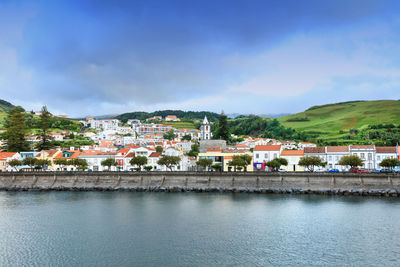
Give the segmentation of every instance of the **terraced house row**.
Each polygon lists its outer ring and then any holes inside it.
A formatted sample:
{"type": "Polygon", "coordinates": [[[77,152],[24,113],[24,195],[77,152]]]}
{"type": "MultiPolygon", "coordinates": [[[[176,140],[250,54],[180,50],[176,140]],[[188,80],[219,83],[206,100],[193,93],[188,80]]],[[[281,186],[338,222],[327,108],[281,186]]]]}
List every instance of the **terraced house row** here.
{"type": "Polygon", "coordinates": [[[254,163],[254,169],[259,170],[265,170],[269,169],[264,165],[269,161],[281,157],[288,160],[288,166],[281,166],[287,171],[304,171],[303,167],[298,165],[299,161],[302,157],[313,156],[317,156],[327,163],[325,168],[319,168],[320,171],[326,171],[332,169],[337,169],[341,171],[347,171],[349,167],[345,166],[339,165],[339,161],[343,156],[356,155],[362,159],[364,165],[361,167],[371,170],[378,170],[382,169],[379,165],[383,159],[392,158],[399,158],[400,151],[398,146],[384,147],[380,146],[368,145],[331,146],[321,147],[306,147],[302,150],[284,150],[281,145],[263,145],[259,146],[256,146],[253,151],[254,163]]]}

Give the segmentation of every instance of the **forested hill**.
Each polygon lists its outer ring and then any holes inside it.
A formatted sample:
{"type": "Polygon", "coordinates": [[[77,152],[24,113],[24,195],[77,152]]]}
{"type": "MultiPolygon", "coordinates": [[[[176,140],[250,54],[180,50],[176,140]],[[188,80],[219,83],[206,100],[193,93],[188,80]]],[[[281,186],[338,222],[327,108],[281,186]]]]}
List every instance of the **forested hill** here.
{"type": "Polygon", "coordinates": [[[219,114],[213,112],[201,111],[193,111],[171,110],[163,110],[161,111],[157,111],[149,113],[147,112],[134,112],[126,113],[116,116],[116,118],[120,120],[133,119],[145,120],[152,117],[157,116],[161,116],[164,118],[169,115],[174,115],[181,119],[186,119],[190,120],[199,119],[203,119],[206,115],[209,121],[215,121],[219,118],[219,114]]]}
{"type": "Polygon", "coordinates": [[[14,107],[14,105],[4,100],[0,99],[0,112],[3,111],[7,111],[12,108],[14,107]]]}

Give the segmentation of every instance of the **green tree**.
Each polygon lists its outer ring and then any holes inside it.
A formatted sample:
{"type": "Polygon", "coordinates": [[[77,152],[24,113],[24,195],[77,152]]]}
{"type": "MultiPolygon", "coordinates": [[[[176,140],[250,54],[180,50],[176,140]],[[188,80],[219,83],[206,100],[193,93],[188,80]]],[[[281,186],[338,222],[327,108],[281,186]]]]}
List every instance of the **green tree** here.
{"type": "Polygon", "coordinates": [[[13,168],[16,170],[14,171],[17,171],[17,167],[22,165],[21,161],[20,161],[17,159],[12,159],[12,160],[8,162],[8,165],[13,168]]]}
{"type": "Polygon", "coordinates": [[[211,166],[215,171],[222,171],[222,167],[221,163],[216,163],[211,166]]]}
{"type": "Polygon", "coordinates": [[[191,135],[185,135],[182,137],[182,141],[183,140],[191,141],[192,137],[191,139],[191,135]]]}
{"type": "Polygon", "coordinates": [[[284,158],[276,158],[266,163],[266,166],[270,167],[272,170],[273,171],[278,171],[282,165],[285,166],[289,165],[288,164],[288,161],[284,158]]]}
{"type": "Polygon", "coordinates": [[[356,155],[351,155],[347,156],[343,156],[340,160],[338,164],[344,166],[350,166],[352,168],[360,166],[364,165],[363,164],[363,160],[356,155]]]}
{"type": "Polygon", "coordinates": [[[40,141],[37,146],[39,150],[46,150],[51,148],[52,146],[51,142],[51,138],[49,134],[49,130],[51,125],[51,121],[52,117],[46,106],[43,106],[41,112],[39,125],[40,127],[39,133],[40,141]]]}
{"type": "Polygon", "coordinates": [[[153,167],[151,166],[146,166],[143,168],[147,171],[151,171],[153,167]]]}
{"type": "Polygon", "coordinates": [[[157,146],[156,148],[156,152],[163,152],[163,147],[161,146],[157,146]]]}
{"type": "Polygon", "coordinates": [[[69,165],[69,164],[68,160],[64,158],[59,158],[61,159],[56,159],[54,160],[54,164],[59,165],[61,166],[61,170],[63,170],[65,166],[69,165]]]}
{"type": "Polygon", "coordinates": [[[188,156],[194,157],[198,157],[196,156],[198,155],[200,151],[199,150],[199,146],[198,144],[194,144],[191,146],[191,150],[188,152],[188,156]]]}
{"type": "Polygon", "coordinates": [[[175,139],[176,135],[175,135],[173,130],[172,129],[168,131],[169,132],[164,133],[163,138],[171,141],[171,140],[175,139]]]}
{"type": "Polygon", "coordinates": [[[207,169],[207,168],[211,166],[213,162],[212,159],[202,158],[200,159],[196,162],[197,167],[198,166],[199,166],[203,167],[206,171],[207,169]]]}
{"type": "Polygon", "coordinates": [[[302,157],[299,161],[299,165],[304,167],[308,169],[308,171],[313,172],[315,167],[315,166],[319,166],[323,167],[326,166],[326,162],[323,162],[321,158],[317,156],[311,156],[309,157],[302,157]]]}
{"type": "Polygon", "coordinates": [[[181,159],[180,158],[179,156],[171,156],[165,155],[159,159],[157,163],[160,165],[166,166],[166,168],[170,169],[172,172],[172,167],[179,164],[181,159]]]}
{"type": "Polygon", "coordinates": [[[247,166],[245,159],[241,156],[243,155],[234,155],[228,165],[228,166],[233,167],[234,167],[234,171],[243,169],[244,168],[247,166]]]}
{"type": "Polygon", "coordinates": [[[229,126],[228,128],[227,116],[222,112],[219,117],[218,126],[215,137],[216,139],[220,139],[228,141],[230,139],[229,126]]]}
{"type": "Polygon", "coordinates": [[[34,167],[37,159],[32,157],[27,157],[23,159],[22,162],[23,165],[28,165],[32,170],[34,167]]]}
{"type": "Polygon", "coordinates": [[[243,154],[242,156],[241,154],[241,157],[245,162],[246,165],[244,167],[243,165],[244,171],[247,171],[247,166],[251,164],[252,160],[252,156],[251,156],[247,154],[243,154]]]}
{"type": "Polygon", "coordinates": [[[148,161],[147,157],[143,156],[136,156],[138,157],[134,157],[130,160],[130,164],[133,165],[134,165],[138,166],[139,170],[140,171],[142,167],[142,166],[146,165],[148,161]]]}
{"type": "Polygon", "coordinates": [[[26,117],[24,113],[24,109],[18,106],[13,108],[8,111],[4,124],[6,131],[2,136],[4,140],[5,145],[4,146],[4,150],[11,152],[17,152],[26,151],[30,150],[30,146],[26,138],[29,129],[26,124],[26,117]]]}
{"type": "Polygon", "coordinates": [[[51,161],[50,160],[42,159],[36,159],[35,162],[35,168],[40,169],[44,169],[47,165],[47,167],[51,165],[51,161]]]}
{"type": "Polygon", "coordinates": [[[77,158],[75,159],[71,159],[67,160],[67,164],[70,165],[74,166],[75,168],[79,170],[83,170],[87,169],[88,165],[87,161],[85,159],[81,159],[77,158]]]}
{"type": "Polygon", "coordinates": [[[118,164],[114,159],[110,158],[106,159],[102,161],[101,160],[101,165],[108,168],[109,171],[112,166],[117,166],[118,164]]]}
{"type": "Polygon", "coordinates": [[[393,170],[393,168],[400,165],[400,160],[395,158],[391,159],[389,158],[387,159],[383,159],[379,165],[382,167],[387,168],[391,168],[389,169],[393,170]]]}

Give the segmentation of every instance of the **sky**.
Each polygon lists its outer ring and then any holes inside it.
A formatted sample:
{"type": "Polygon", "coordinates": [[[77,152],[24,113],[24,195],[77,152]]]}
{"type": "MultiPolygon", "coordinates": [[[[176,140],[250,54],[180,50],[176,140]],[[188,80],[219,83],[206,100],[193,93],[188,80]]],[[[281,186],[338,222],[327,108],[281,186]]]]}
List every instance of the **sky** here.
{"type": "Polygon", "coordinates": [[[249,114],[294,113],[302,111],[311,106],[344,101],[357,100],[400,99],[400,1],[368,0],[336,0],[314,1],[282,0],[278,1],[256,0],[200,0],[131,1],[83,0],[20,0],[0,0],[0,98],[30,110],[38,110],[45,104],[53,114],[66,114],[73,117],[91,115],[116,114],[132,111],[152,111],[165,109],[204,110],[217,112],[249,114]]]}

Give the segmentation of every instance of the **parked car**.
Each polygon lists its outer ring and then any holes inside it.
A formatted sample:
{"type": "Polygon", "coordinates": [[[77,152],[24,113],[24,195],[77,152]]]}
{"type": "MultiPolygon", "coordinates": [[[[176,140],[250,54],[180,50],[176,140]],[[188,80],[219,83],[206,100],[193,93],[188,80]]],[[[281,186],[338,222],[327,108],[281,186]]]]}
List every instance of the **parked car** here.
{"type": "Polygon", "coordinates": [[[380,173],[394,173],[394,170],[388,169],[382,169],[381,168],[380,173]]]}
{"type": "Polygon", "coordinates": [[[285,169],[279,169],[278,172],[287,172],[287,170],[285,169]]]}
{"type": "Polygon", "coordinates": [[[361,168],[355,167],[351,169],[351,172],[356,173],[371,173],[371,171],[367,169],[363,168],[361,168]]]}
{"type": "Polygon", "coordinates": [[[338,173],[339,171],[339,169],[331,169],[327,171],[329,172],[333,172],[338,173]]]}

